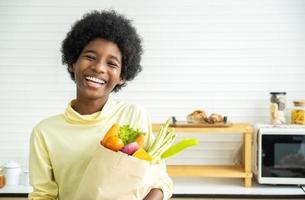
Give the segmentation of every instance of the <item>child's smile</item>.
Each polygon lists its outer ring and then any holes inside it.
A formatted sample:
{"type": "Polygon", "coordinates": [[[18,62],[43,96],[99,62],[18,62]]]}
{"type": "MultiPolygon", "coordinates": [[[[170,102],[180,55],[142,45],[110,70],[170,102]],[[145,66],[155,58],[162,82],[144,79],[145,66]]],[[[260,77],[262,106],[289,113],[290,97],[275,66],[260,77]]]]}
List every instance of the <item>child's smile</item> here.
{"type": "Polygon", "coordinates": [[[90,76],[86,76],[85,78],[87,81],[88,86],[95,88],[97,88],[102,87],[105,83],[106,85],[106,81],[96,77],[90,76]]]}

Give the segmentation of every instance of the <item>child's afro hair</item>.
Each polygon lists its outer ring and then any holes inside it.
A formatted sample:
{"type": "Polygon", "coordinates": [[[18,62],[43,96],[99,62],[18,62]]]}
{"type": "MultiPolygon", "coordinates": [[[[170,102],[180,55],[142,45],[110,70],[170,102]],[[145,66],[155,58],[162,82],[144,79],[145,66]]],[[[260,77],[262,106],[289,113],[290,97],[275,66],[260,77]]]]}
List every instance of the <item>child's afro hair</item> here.
{"type": "Polygon", "coordinates": [[[122,65],[121,78],[125,80],[125,84],[116,86],[113,91],[116,92],[126,85],[126,81],[129,81],[135,78],[138,73],[142,70],[142,66],[140,65],[141,57],[143,50],[140,37],[137,33],[135,28],[132,26],[131,21],[113,10],[105,11],[96,11],[96,10],[84,15],[83,18],[75,22],[71,29],[67,34],[65,39],[63,40],[61,49],[62,55],[62,63],[66,65],[72,80],[75,80],[74,73],[70,69],[73,63],[75,63],[83,49],[88,43],[94,39],[99,38],[105,39],[114,42],[120,49],[122,56],[122,65]]]}

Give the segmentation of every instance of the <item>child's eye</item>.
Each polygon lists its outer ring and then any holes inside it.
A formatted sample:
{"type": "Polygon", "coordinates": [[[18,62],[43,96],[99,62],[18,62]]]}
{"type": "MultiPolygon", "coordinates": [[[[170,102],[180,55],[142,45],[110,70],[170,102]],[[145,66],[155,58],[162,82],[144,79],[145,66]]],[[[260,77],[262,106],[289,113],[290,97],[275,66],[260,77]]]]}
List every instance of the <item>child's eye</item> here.
{"type": "Polygon", "coordinates": [[[95,57],[90,55],[85,55],[84,57],[88,59],[89,60],[95,60],[95,57]]]}
{"type": "Polygon", "coordinates": [[[113,62],[109,62],[108,64],[113,67],[118,67],[118,65],[117,64],[113,62]]]}

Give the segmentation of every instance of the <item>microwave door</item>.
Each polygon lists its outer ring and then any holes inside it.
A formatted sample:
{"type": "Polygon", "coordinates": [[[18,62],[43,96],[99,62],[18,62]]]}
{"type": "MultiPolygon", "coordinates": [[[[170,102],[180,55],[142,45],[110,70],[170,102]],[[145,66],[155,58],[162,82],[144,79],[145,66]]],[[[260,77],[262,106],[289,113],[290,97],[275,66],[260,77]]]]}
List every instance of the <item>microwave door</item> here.
{"type": "Polygon", "coordinates": [[[261,176],[264,177],[299,178],[305,178],[305,135],[266,135],[262,135],[262,165],[261,176]]]}

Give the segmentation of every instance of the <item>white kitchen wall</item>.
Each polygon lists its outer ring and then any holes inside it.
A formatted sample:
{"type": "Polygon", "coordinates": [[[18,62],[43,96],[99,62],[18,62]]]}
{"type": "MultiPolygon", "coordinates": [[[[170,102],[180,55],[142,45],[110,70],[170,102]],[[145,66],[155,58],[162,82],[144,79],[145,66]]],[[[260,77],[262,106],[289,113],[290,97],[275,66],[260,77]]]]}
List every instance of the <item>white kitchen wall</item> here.
{"type": "MultiPolygon", "coordinates": [[[[186,115],[197,108],[203,109],[208,113],[216,112],[227,116],[231,122],[269,123],[268,107],[270,91],[286,91],[288,100],[287,119],[292,100],[305,98],[305,1],[301,0],[159,0],[152,1],[136,0],[131,1],[117,0],[88,0],[84,1],[60,0],[45,1],[35,0],[0,0],[0,6],[0,129],[0,164],[10,159],[15,159],[22,163],[26,168],[29,138],[32,127],[40,120],[48,116],[63,112],[68,102],[74,97],[75,87],[61,62],[60,45],[72,23],[81,17],[84,13],[93,9],[114,9],[133,19],[135,25],[144,42],[143,70],[138,77],[114,97],[143,105],[150,112],[153,122],[162,122],[171,115],[184,121],[186,115]]],[[[233,140],[229,137],[217,143],[214,139],[214,151],[205,150],[203,162],[209,163],[209,158],[213,158],[213,163],[230,163],[239,145],[240,139],[233,136],[233,140]]],[[[210,141],[207,137],[202,141],[210,141]]]]}

